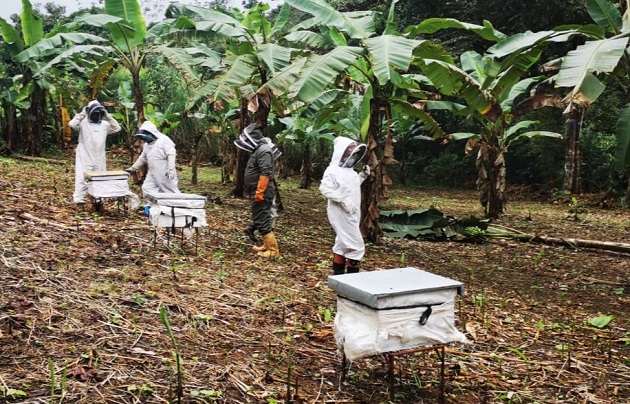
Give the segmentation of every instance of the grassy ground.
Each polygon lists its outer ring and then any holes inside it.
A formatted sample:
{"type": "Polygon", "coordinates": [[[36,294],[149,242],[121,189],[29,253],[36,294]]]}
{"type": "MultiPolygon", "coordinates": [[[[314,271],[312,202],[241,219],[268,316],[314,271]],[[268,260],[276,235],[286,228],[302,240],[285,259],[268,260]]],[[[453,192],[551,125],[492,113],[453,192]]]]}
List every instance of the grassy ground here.
{"type": "MultiPolygon", "coordinates": [[[[291,178],[280,182],[284,206],[276,231],[283,258],[268,261],[257,258],[242,231],[250,219],[248,201],[229,197],[231,186],[219,184],[218,168],[202,168],[198,185],[190,185],[190,169],[184,166],[179,174],[182,191],[207,195],[215,201],[206,205],[208,226],[200,231],[196,255],[193,240],[170,240],[170,248],[165,247],[163,234],[153,246],[153,230],[138,211],[124,216],[111,201],[102,215],[76,211],[72,202],[73,166],[0,159],[0,243],[0,394],[7,402],[138,403],[184,402],[265,403],[426,403],[439,402],[438,363],[432,352],[400,357],[396,362],[396,379],[393,393],[387,380],[388,366],[384,355],[354,361],[342,379],[341,358],[332,333],[337,298],[327,285],[334,236],[326,219],[325,202],[316,189],[302,190],[291,178]],[[174,353],[184,358],[179,378],[174,353]],[[171,328],[170,336],[160,314],[162,310],[171,328]]],[[[619,253],[504,240],[478,244],[385,239],[377,245],[368,244],[363,269],[367,271],[412,266],[465,282],[467,291],[456,303],[457,326],[472,343],[448,345],[446,358],[445,399],[448,403],[517,402],[621,403],[630,401],[630,258],[619,253]],[[601,328],[589,324],[590,319],[614,316],[601,328]]],[[[578,196],[585,210],[575,216],[568,201],[533,201],[526,195],[513,195],[501,224],[532,234],[630,243],[630,216],[627,210],[603,210],[590,205],[589,196],[578,196]]],[[[393,188],[382,209],[415,209],[435,206],[447,214],[460,217],[481,214],[474,192],[393,188]]],[[[112,159],[110,169],[122,169],[126,164],[112,159]]]]}

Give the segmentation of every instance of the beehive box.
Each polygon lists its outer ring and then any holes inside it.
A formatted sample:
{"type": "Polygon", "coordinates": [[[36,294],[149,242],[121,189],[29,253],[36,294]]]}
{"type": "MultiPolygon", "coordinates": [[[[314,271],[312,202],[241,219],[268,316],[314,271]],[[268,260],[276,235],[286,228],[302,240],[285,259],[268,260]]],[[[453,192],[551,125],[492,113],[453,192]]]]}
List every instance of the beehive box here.
{"type": "Polygon", "coordinates": [[[149,220],[152,225],[158,227],[186,228],[193,227],[203,227],[207,226],[205,210],[206,197],[200,195],[183,193],[160,193],[152,195],[146,193],[144,196],[146,201],[150,203],[149,220]]]}
{"type": "Polygon", "coordinates": [[[455,297],[464,293],[464,285],[460,282],[412,267],[330,276],[327,285],[337,293],[337,304],[334,328],[335,339],[349,360],[357,359],[377,354],[453,342],[467,342],[466,337],[455,328],[455,297]]]}
{"type": "Polygon", "coordinates": [[[92,171],[83,173],[86,180],[88,194],[95,198],[117,198],[129,196],[131,194],[128,181],[129,176],[125,171],[120,170],[116,171],[92,171]]]}

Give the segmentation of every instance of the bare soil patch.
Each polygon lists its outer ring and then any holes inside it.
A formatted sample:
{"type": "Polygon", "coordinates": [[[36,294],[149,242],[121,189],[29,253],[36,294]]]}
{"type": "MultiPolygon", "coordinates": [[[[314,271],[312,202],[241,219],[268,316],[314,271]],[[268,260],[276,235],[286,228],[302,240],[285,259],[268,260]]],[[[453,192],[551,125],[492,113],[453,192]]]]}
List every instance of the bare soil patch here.
{"type": "MultiPolygon", "coordinates": [[[[161,236],[152,247],[153,231],[139,211],[125,216],[112,201],[107,203],[103,215],[77,211],[72,203],[73,167],[0,158],[0,243],[0,401],[31,403],[176,403],[177,382],[173,342],[160,318],[160,307],[164,308],[183,361],[183,403],[387,403],[439,402],[438,363],[434,354],[417,354],[399,358],[394,396],[390,399],[385,357],[374,357],[355,361],[341,381],[341,358],[333,337],[335,293],[327,288],[333,235],[326,217],[325,202],[316,189],[301,190],[293,180],[280,180],[284,208],[276,227],[282,258],[271,262],[257,259],[243,231],[250,218],[247,200],[227,198],[230,188],[207,179],[192,187],[189,167],[179,173],[182,191],[220,197],[221,202],[206,205],[209,226],[200,232],[197,255],[190,240],[165,247],[161,236]]],[[[446,403],[515,402],[630,403],[630,257],[624,254],[510,241],[493,241],[483,244],[384,239],[379,245],[368,245],[364,271],[412,266],[465,282],[466,294],[457,301],[457,326],[472,342],[448,346],[446,358],[446,403]],[[615,316],[603,329],[590,325],[588,320],[604,315],[615,316]]],[[[509,211],[499,223],[532,234],[630,243],[630,213],[626,210],[606,210],[589,205],[575,217],[567,200],[540,202],[522,197],[508,204],[509,211]]],[[[382,209],[415,209],[436,206],[446,214],[461,217],[481,214],[474,192],[409,189],[394,189],[382,209]]]]}

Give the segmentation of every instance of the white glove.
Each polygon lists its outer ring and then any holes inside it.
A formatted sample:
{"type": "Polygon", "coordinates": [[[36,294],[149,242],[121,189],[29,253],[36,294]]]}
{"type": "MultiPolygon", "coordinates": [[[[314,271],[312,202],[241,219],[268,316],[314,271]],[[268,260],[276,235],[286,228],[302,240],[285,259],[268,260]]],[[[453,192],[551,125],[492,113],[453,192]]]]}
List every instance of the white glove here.
{"type": "Polygon", "coordinates": [[[368,178],[371,172],[369,165],[364,165],[361,172],[360,171],[359,176],[362,184],[367,178],[368,178]]]}
{"type": "Polygon", "coordinates": [[[167,169],[166,176],[167,176],[169,180],[175,180],[176,175],[175,174],[175,164],[176,156],[175,154],[171,154],[167,156],[167,169]]]}
{"type": "Polygon", "coordinates": [[[341,202],[341,204],[342,208],[349,214],[355,214],[357,210],[357,208],[353,203],[345,201],[341,202]]]}
{"type": "Polygon", "coordinates": [[[170,168],[167,171],[166,175],[169,180],[175,180],[175,170],[170,168]]]}

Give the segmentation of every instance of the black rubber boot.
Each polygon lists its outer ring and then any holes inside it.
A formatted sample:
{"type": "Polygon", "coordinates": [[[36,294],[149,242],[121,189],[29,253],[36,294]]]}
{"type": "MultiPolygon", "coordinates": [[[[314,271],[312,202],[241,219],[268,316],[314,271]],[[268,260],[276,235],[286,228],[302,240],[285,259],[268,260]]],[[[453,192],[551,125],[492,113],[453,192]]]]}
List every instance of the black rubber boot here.
{"type": "Polygon", "coordinates": [[[360,269],[359,266],[359,262],[361,261],[348,259],[347,273],[358,273],[360,269]]]}
{"type": "Polygon", "coordinates": [[[333,260],[332,268],[333,272],[333,275],[337,275],[344,274],[345,271],[346,261],[344,257],[337,254],[335,254],[333,260]]]}
{"type": "Polygon", "coordinates": [[[254,234],[255,229],[250,225],[244,229],[244,232],[249,238],[252,242],[259,243],[260,241],[260,239],[254,234]]]}

